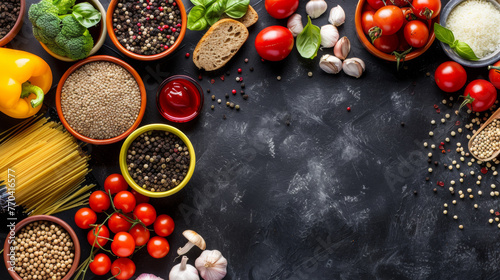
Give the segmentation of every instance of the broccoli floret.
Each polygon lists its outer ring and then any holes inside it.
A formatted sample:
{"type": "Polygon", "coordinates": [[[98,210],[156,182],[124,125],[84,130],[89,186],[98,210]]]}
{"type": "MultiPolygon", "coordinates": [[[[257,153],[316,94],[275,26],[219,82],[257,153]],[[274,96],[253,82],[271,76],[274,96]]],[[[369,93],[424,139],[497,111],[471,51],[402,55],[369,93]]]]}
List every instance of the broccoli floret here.
{"type": "Polygon", "coordinates": [[[79,23],[73,15],[69,15],[65,17],[64,17],[62,21],[62,27],[61,32],[64,36],[73,38],[74,37],[78,37],[83,35],[87,30],[84,26],[79,23]]]}
{"type": "Polygon", "coordinates": [[[48,42],[53,41],[57,35],[61,32],[61,20],[56,15],[52,14],[45,14],[38,17],[36,21],[33,25],[33,33],[36,39],[40,41],[45,44],[48,42]]]}
{"type": "Polygon", "coordinates": [[[77,37],[70,38],[65,36],[61,33],[56,37],[55,41],[58,46],[67,53],[67,57],[75,60],[82,59],[88,56],[94,44],[93,40],[88,30],[82,35],[77,37]]]}
{"type": "Polygon", "coordinates": [[[58,14],[58,9],[52,2],[52,0],[43,0],[39,2],[39,3],[31,5],[28,12],[29,18],[29,19],[32,23],[34,25],[39,17],[46,14],[52,14],[57,16],[58,14]]]}
{"type": "Polygon", "coordinates": [[[58,55],[67,57],[67,53],[54,42],[50,42],[46,44],[45,44],[51,51],[58,55]]]}
{"type": "Polygon", "coordinates": [[[62,14],[66,14],[67,12],[71,10],[71,9],[75,4],[75,0],[54,0],[53,3],[58,9],[60,15],[62,14]]]}

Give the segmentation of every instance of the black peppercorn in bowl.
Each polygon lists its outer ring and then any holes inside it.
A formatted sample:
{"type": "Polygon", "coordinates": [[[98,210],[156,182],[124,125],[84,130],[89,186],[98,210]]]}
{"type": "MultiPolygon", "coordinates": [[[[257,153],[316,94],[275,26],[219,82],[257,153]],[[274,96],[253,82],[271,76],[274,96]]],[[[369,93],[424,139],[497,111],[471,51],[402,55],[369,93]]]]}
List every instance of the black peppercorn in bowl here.
{"type": "Polygon", "coordinates": [[[111,0],[107,12],[106,20],[107,30],[111,40],[118,50],[127,56],[137,60],[148,61],[161,59],[172,53],[181,43],[185,35],[187,26],[187,15],[182,0],[111,0]]]}
{"type": "Polygon", "coordinates": [[[26,10],[26,0],[6,0],[4,1],[0,1],[0,13],[2,16],[0,19],[0,47],[5,45],[9,43],[18,33],[22,27],[26,10]]]}
{"type": "Polygon", "coordinates": [[[151,124],[139,128],[130,134],[123,143],[120,153],[119,160],[121,172],[128,184],[136,191],[146,196],[157,198],[173,195],[185,187],[191,178],[194,172],[196,159],[194,149],[190,141],[185,134],[175,127],[163,124],[151,124]]]}

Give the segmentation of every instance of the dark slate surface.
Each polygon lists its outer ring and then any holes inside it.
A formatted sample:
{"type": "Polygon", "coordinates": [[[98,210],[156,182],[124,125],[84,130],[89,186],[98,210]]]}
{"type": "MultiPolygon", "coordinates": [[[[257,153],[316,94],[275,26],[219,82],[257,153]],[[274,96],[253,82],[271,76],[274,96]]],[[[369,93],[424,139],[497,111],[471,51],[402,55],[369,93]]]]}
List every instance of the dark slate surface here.
{"type": "MultiPolygon", "coordinates": [[[[327,1],[330,8],[339,3],[346,11],[347,21],[340,29],[340,34],[349,37],[352,43],[351,57],[359,57],[366,62],[367,71],[359,80],[344,75],[327,75],[318,66],[319,57],[312,61],[300,58],[296,50],[285,60],[279,63],[261,62],[254,49],[254,40],[258,32],[268,25],[286,25],[286,20],[274,20],[265,12],[264,1],[251,1],[262,19],[250,30],[250,38],[243,48],[221,72],[204,75],[200,86],[213,92],[205,95],[205,106],[200,117],[187,125],[172,124],[185,132],[195,146],[197,161],[195,173],[187,187],[172,197],[152,200],[159,213],[167,213],[175,219],[176,231],[169,238],[171,252],[165,259],[153,260],[144,249],[133,258],[137,265],[137,273],[150,272],[165,278],[174,264],[175,250],[185,242],[181,234],[184,229],[194,229],[205,237],[209,249],[219,249],[229,260],[227,279],[499,279],[498,227],[487,224],[489,209],[499,204],[488,195],[463,202],[451,208],[448,217],[442,214],[442,203],[451,204],[451,196],[440,187],[436,195],[432,192],[437,180],[458,180],[456,169],[452,173],[439,165],[426,183],[427,170],[426,153],[422,144],[428,137],[431,118],[439,122],[432,143],[441,142],[455,126],[455,120],[466,121],[467,115],[455,116],[452,110],[441,104],[443,94],[434,84],[433,73],[437,66],[448,59],[437,43],[419,58],[406,64],[409,68],[397,74],[394,65],[373,57],[359,43],[354,30],[354,13],[356,1],[327,1]],[[240,87],[235,80],[237,68],[242,68],[249,100],[244,102],[239,94],[229,98],[243,108],[238,112],[213,102],[209,96],[213,94],[225,101],[224,94],[240,87]],[[442,126],[439,121],[447,113],[453,117],[442,126]],[[432,104],[440,104],[443,113],[437,114],[432,104]],[[218,77],[230,71],[224,82],[218,77]],[[452,214],[460,215],[458,222],[451,219],[452,214]],[[479,203],[480,209],[473,210],[472,203],[479,203]],[[465,224],[465,229],[460,231],[457,224],[465,224]],[[314,75],[311,79],[307,74],[310,70],[314,75]],[[216,111],[209,110],[213,103],[216,111]]],[[[160,82],[173,73],[197,77],[200,73],[184,54],[192,52],[203,33],[189,31],[181,47],[171,57],[157,62],[140,62],[129,59],[118,53],[108,38],[100,53],[112,55],[128,61],[141,75],[148,90],[148,106],[142,124],[167,123],[156,110],[155,93],[160,82]]],[[[106,176],[119,171],[117,156],[122,143],[106,146],[91,146],[93,174],[101,185],[106,176]]],[[[52,66],[55,84],[71,64],[57,61],[46,54],[33,37],[27,17],[23,30],[9,46],[39,54],[52,66]]],[[[487,71],[468,69],[469,79],[487,78],[487,71]]],[[[442,162],[458,159],[455,153],[434,156],[442,162]]],[[[77,228],[85,257],[89,251],[82,231],[77,228]]],[[[74,227],[72,216],[75,211],[59,214],[74,227]]],[[[465,134],[452,138],[451,150],[459,139],[466,144],[465,134]]],[[[47,96],[47,105],[54,108],[54,91],[47,96]]],[[[2,115],[2,130],[14,123],[2,115]]],[[[313,22],[320,26],[327,23],[326,14],[313,22]]],[[[189,255],[192,263],[200,252],[194,249],[189,255]]],[[[472,178],[463,186],[477,189],[472,178]]],[[[306,1],[301,1],[299,11],[304,16],[306,1]]],[[[2,265],[0,279],[9,279],[2,265]]],[[[486,195],[490,184],[483,184],[482,188],[486,195]]],[[[463,165],[462,170],[480,170],[463,165]]],[[[491,171],[483,181],[491,181],[491,171]]],[[[330,48],[318,54],[333,53],[330,48]]]]}

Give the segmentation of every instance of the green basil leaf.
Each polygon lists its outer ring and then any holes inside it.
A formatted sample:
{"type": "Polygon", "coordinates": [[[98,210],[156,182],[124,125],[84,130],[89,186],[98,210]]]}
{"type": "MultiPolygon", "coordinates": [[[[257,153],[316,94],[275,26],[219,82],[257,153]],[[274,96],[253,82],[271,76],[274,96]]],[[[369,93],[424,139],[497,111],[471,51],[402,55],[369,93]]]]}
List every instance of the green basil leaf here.
{"type": "Polygon", "coordinates": [[[212,25],[216,23],[220,18],[224,12],[225,8],[226,1],[224,0],[219,0],[215,2],[209,7],[208,7],[205,14],[205,18],[209,25],[212,25]]]}
{"type": "Polygon", "coordinates": [[[312,24],[310,17],[308,15],[308,22],[301,33],[297,37],[297,41],[296,45],[298,50],[302,57],[312,59],[316,57],[320,46],[321,42],[320,28],[312,24]]]}
{"type": "Polygon", "coordinates": [[[218,0],[200,0],[205,7],[209,7],[210,6],[218,0]]]}
{"type": "Polygon", "coordinates": [[[475,54],[474,52],[468,44],[464,42],[458,42],[456,45],[456,47],[454,49],[459,56],[465,59],[475,61],[479,59],[475,54]]]}
{"type": "Polygon", "coordinates": [[[437,23],[434,23],[434,27],[435,37],[440,41],[446,44],[450,45],[454,43],[455,39],[455,38],[452,31],[444,27],[437,23]]]}
{"type": "Polygon", "coordinates": [[[242,17],[246,14],[250,1],[251,0],[227,0],[225,11],[225,12],[229,17],[237,19],[242,17]]]}
{"type": "Polygon", "coordinates": [[[79,23],[83,26],[87,28],[89,28],[96,25],[101,19],[101,13],[96,9],[89,3],[85,2],[83,2],[73,6],[72,13],[79,23]]]}
{"type": "Polygon", "coordinates": [[[200,31],[206,29],[208,25],[207,21],[205,18],[205,7],[203,6],[194,6],[189,13],[187,23],[187,28],[194,31],[200,31]]]}
{"type": "Polygon", "coordinates": [[[191,3],[196,6],[203,6],[203,4],[204,0],[191,0],[191,3]]]}

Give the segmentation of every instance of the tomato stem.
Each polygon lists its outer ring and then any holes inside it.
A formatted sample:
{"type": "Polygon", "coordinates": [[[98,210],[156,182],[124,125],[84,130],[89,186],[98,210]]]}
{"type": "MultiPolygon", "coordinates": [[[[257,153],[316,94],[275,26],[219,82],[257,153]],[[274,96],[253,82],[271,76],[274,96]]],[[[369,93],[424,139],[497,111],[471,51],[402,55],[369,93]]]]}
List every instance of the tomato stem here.
{"type": "Polygon", "coordinates": [[[496,71],[494,72],[500,73],[500,66],[494,66],[490,65],[489,67],[488,65],[488,70],[495,69],[496,71]]]}
{"type": "Polygon", "coordinates": [[[467,105],[467,104],[471,104],[471,109],[473,109],[472,104],[473,103],[475,99],[470,96],[470,92],[467,96],[460,95],[459,97],[463,97],[464,99],[464,100],[461,104],[459,108],[460,111],[462,108],[463,107],[467,105]]]}
{"type": "Polygon", "coordinates": [[[406,56],[410,51],[411,53],[412,47],[408,48],[410,49],[403,51],[405,52],[399,53],[393,50],[392,54],[395,56],[397,64],[397,71],[401,70],[400,69],[404,64],[406,56]],[[400,61],[402,60],[402,62],[400,65],[400,61]]]}
{"type": "Polygon", "coordinates": [[[382,29],[380,27],[376,26],[373,27],[368,30],[368,34],[370,38],[372,43],[381,36],[382,36],[382,29]]]}
{"type": "Polygon", "coordinates": [[[424,16],[429,20],[431,19],[434,12],[434,11],[431,10],[427,7],[426,6],[424,10],[420,12],[420,16],[424,16]]]}

